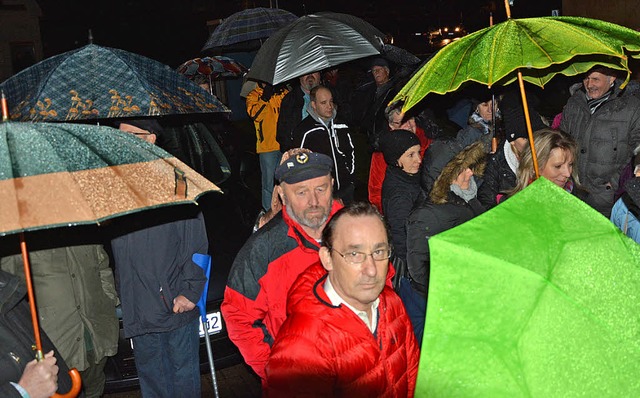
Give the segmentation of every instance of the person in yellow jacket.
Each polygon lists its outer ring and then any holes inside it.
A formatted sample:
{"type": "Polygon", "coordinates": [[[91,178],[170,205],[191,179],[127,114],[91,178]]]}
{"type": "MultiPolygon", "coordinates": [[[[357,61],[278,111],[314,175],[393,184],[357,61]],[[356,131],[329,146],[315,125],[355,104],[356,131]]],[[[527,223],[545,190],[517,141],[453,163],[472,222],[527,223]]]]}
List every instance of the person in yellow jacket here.
{"type": "Polygon", "coordinates": [[[289,91],[283,86],[274,86],[261,82],[246,96],[246,104],[247,112],[253,121],[257,137],[256,148],[259,157],[262,179],[261,177],[262,191],[262,206],[265,211],[270,209],[273,194],[274,178],[275,169],[279,164],[282,154],[276,138],[277,125],[282,99],[289,91]]]}
{"type": "MultiPolygon", "coordinates": [[[[47,334],[68,366],[77,368],[80,372],[83,382],[83,389],[87,398],[97,398],[102,396],[105,382],[104,368],[108,357],[117,354],[119,326],[115,308],[119,302],[115,287],[113,274],[109,264],[109,258],[102,245],[96,244],[86,244],[75,246],[54,248],[30,251],[29,255],[38,311],[42,328],[47,334]]],[[[0,265],[1,269],[24,279],[24,273],[21,255],[13,255],[1,258],[0,265]]]]}

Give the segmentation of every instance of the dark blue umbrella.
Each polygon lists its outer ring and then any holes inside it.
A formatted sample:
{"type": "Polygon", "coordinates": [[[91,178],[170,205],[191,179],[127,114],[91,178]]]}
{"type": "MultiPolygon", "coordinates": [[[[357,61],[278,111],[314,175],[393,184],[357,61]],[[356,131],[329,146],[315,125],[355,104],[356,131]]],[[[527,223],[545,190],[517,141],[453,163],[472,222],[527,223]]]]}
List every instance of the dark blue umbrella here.
{"type": "Polygon", "coordinates": [[[149,58],[122,50],[90,44],[81,48],[48,58],[22,71],[4,82],[0,87],[5,93],[9,103],[11,120],[23,121],[67,121],[93,119],[124,118],[181,114],[230,112],[219,100],[168,66],[149,58]]]}
{"type": "Polygon", "coordinates": [[[281,28],[296,20],[297,16],[285,10],[274,8],[266,8],[258,7],[241,11],[234,14],[223,20],[221,24],[213,31],[203,48],[202,51],[211,50],[248,50],[252,47],[255,49],[259,48],[262,43],[258,40],[267,38],[276,31],[281,28]]]}

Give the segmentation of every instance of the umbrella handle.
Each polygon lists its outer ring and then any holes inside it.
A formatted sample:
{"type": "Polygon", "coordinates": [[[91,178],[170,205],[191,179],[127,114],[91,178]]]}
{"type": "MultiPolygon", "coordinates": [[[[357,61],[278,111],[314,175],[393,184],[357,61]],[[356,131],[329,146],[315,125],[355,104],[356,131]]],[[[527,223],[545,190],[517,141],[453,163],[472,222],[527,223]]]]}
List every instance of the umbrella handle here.
{"type": "Polygon", "coordinates": [[[68,373],[71,379],[72,383],[71,389],[65,394],[61,394],[55,393],[51,398],[73,398],[77,397],[80,392],[82,384],[81,377],[79,371],[75,368],[71,368],[68,373]]]}

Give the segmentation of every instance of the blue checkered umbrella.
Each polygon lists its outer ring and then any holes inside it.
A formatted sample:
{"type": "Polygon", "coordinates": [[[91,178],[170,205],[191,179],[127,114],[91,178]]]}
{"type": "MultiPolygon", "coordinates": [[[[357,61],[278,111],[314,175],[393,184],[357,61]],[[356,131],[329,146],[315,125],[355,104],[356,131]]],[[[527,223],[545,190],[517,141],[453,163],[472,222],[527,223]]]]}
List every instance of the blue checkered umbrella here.
{"type": "Polygon", "coordinates": [[[202,50],[236,50],[240,49],[247,50],[251,47],[258,48],[261,43],[257,40],[267,38],[276,31],[281,28],[296,20],[296,16],[290,12],[281,9],[257,7],[241,11],[234,14],[225,19],[211,34],[202,50]]]}
{"type": "Polygon", "coordinates": [[[124,118],[180,114],[230,112],[219,100],[168,66],[143,56],[122,50],[90,44],[81,48],[46,59],[22,71],[4,82],[0,87],[6,94],[10,108],[11,119],[22,121],[68,121],[94,119],[124,118]]]}

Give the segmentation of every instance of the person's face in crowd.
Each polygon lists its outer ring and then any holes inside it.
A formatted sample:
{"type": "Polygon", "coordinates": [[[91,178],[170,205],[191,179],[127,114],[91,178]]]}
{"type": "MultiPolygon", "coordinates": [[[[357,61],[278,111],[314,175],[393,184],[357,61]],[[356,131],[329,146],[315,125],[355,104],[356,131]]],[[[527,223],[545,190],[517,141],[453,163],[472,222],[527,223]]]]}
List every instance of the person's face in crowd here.
{"type": "Polygon", "coordinates": [[[414,117],[406,118],[405,120],[405,113],[397,112],[398,111],[391,113],[391,119],[389,122],[389,128],[392,130],[396,130],[401,129],[410,131],[416,134],[416,125],[414,117]]]}
{"type": "Polygon", "coordinates": [[[371,68],[371,72],[373,76],[375,83],[379,86],[389,81],[389,68],[382,66],[374,66],[371,68]]]}
{"type": "Polygon", "coordinates": [[[511,142],[512,148],[513,146],[515,152],[518,157],[522,154],[528,143],[528,139],[523,137],[519,137],[512,141],[511,142]]]}
{"type": "Polygon", "coordinates": [[[398,164],[403,171],[409,174],[417,174],[420,168],[422,158],[420,154],[420,145],[414,145],[406,151],[403,154],[398,160],[398,164]]]}
{"type": "Polygon", "coordinates": [[[473,171],[469,168],[467,168],[458,174],[457,178],[451,183],[457,185],[463,190],[469,189],[471,179],[473,176],[473,171]]]}
{"type": "Polygon", "coordinates": [[[315,101],[311,101],[311,105],[314,111],[322,118],[326,120],[330,119],[333,115],[334,105],[331,91],[327,89],[321,88],[317,90],[315,97],[315,101]]]}
{"type": "Polygon", "coordinates": [[[152,144],[155,144],[157,138],[156,134],[153,133],[133,125],[125,123],[120,123],[119,130],[131,133],[144,140],[152,144]]]}
{"type": "Polygon", "coordinates": [[[483,102],[478,105],[477,109],[477,113],[486,121],[491,121],[493,116],[494,107],[493,105],[493,101],[489,101],[483,102]]]}
{"type": "Polygon", "coordinates": [[[615,81],[615,77],[606,75],[599,72],[592,72],[584,78],[583,83],[588,96],[592,99],[596,99],[600,98],[607,93],[615,81]]]}
{"type": "Polygon", "coordinates": [[[374,261],[371,253],[388,250],[390,247],[386,230],[382,222],[378,217],[370,215],[356,217],[349,215],[344,215],[336,222],[332,248],[323,247],[320,251],[321,262],[329,274],[330,281],[338,295],[350,305],[361,311],[369,311],[373,302],[377,299],[384,288],[389,264],[389,259],[374,261]],[[346,260],[341,254],[346,255],[353,252],[359,252],[367,254],[364,262],[355,264],[346,260]]]}
{"type": "Polygon", "coordinates": [[[299,78],[300,84],[304,91],[308,92],[312,89],[320,84],[320,72],[315,72],[305,75],[304,75],[299,78]]]}
{"type": "Polygon", "coordinates": [[[573,168],[573,157],[570,151],[560,148],[554,148],[551,152],[548,160],[541,171],[541,175],[560,187],[564,187],[571,175],[573,168]]]}
{"type": "Polygon", "coordinates": [[[330,214],[332,203],[332,190],[333,180],[330,174],[293,184],[281,183],[279,186],[281,199],[286,207],[287,214],[302,226],[314,230],[323,227],[330,214]]]}

